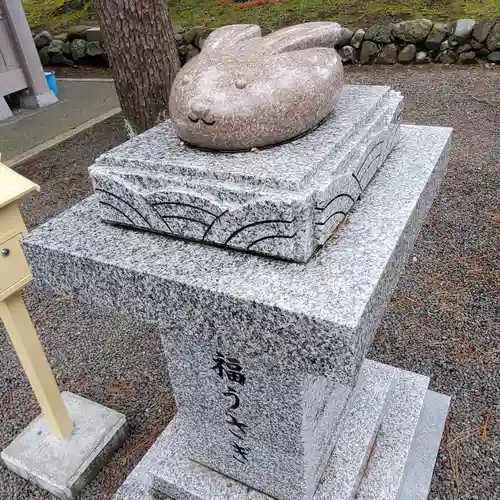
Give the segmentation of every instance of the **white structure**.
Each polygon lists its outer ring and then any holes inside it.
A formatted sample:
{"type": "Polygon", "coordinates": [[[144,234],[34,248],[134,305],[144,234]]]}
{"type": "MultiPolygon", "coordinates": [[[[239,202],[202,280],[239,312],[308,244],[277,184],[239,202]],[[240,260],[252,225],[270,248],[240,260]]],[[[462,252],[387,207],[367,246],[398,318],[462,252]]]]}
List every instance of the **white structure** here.
{"type": "Polygon", "coordinates": [[[15,92],[24,91],[21,97],[21,105],[25,107],[37,108],[46,106],[57,102],[57,98],[49,89],[31,34],[21,2],[21,0],[0,0],[0,120],[10,117],[12,113],[4,97],[15,92]]]}

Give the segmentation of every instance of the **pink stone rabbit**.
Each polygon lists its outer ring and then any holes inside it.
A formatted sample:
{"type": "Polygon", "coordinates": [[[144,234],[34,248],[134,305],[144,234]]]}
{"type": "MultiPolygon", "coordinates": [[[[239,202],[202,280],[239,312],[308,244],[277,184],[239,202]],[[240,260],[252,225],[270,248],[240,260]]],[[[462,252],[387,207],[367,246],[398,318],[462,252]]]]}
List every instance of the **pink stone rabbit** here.
{"type": "Polygon", "coordinates": [[[331,113],[341,96],[343,84],[343,71],[342,64],[334,46],[340,36],[341,28],[336,22],[312,22],[285,28],[262,37],[260,27],[253,25],[233,25],[220,28],[211,33],[205,42],[202,52],[183,67],[174,81],[170,99],[170,116],[180,138],[190,145],[213,150],[237,151],[263,147],[287,141],[302,135],[316,126],[331,113]]]}

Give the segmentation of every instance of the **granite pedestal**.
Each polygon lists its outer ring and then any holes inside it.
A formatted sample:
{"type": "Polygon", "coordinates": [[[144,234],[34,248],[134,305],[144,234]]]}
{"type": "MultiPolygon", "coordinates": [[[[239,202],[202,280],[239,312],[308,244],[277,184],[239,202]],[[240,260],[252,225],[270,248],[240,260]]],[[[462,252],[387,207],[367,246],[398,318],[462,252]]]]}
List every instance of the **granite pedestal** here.
{"type": "Polygon", "coordinates": [[[352,211],[348,220],[307,264],[296,264],[110,225],[100,220],[99,195],[90,198],[33,231],[25,241],[25,250],[38,282],[80,299],[157,324],[162,333],[170,378],[179,409],[176,418],[140,467],[117,495],[121,500],[149,498],[154,487],[176,500],[219,498],[275,498],[281,500],[347,498],[396,498],[410,480],[427,492],[449,400],[427,391],[428,379],[365,361],[365,355],[423,221],[442,180],[448,158],[451,130],[437,127],[401,126],[401,139],[352,211]],[[364,421],[355,429],[351,423],[364,421]]]}
{"type": "MultiPolygon", "coordinates": [[[[366,360],[360,373],[364,379],[363,388],[347,417],[349,425],[340,438],[328,462],[314,495],[315,500],[425,500],[428,494],[436,457],[450,402],[449,397],[427,390],[429,378],[366,360]]],[[[190,437],[183,432],[177,415],[115,495],[114,500],[151,500],[164,497],[177,500],[271,500],[275,498],[243,484],[187,458],[184,448],[190,437]]]]}

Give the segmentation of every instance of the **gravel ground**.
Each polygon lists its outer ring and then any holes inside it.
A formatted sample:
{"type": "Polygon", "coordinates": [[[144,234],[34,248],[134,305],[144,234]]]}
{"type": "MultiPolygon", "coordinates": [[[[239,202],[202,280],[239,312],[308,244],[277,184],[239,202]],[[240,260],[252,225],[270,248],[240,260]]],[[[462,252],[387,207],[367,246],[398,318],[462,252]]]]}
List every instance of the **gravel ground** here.
{"type": "MultiPolygon", "coordinates": [[[[452,396],[452,406],[436,468],[430,499],[465,499],[492,500],[500,498],[500,318],[498,277],[500,164],[500,70],[481,67],[468,68],[428,66],[424,67],[393,67],[349,68],[346,78],[349,83],[368,84],[391,84],[406,95],[405,120],[413,123],[453,126],[455,130],[453,153],[445,182],[428,218],[375,340],[369,357],[430,376],[432,389],[452,396]]],[[[61,388],[76,392],[126,413],[131,424],[132,436],[82,496],[84,500],[108,500],[175,412],[157,336],[153,327],[136,323],[132,319],[94,310],[66,296],[60,297],[31,288],[26,291],[26,299],[61,388]]],[[[125,139],[120,118],[114,118],[25,164],[20,171],[42,185],[42,192],[24,203],[24,212],[30,227],[43,222],[87,195],[91,190],[85,169],[98,154],[125,139]]],[[[0,330],[0,449],[9,443],[38,413],[38,408],[4,332],[0,330]]],[[[50,496],[10,473],[0,464],[0,500],[46,499],[50,496]]]]}

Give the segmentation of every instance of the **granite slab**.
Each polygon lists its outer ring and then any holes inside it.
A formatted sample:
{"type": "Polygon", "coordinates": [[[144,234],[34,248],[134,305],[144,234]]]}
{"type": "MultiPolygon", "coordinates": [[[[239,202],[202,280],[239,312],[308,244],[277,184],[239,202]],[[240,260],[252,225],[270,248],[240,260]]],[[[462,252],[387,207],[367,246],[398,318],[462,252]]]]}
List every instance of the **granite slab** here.
{"type": "MultiPolygon", "coordinates": [[[[301,496],[317,500],[347,500],[348,496],[342,496],[345,492],[354,497],[363,470],[363,466],[369,453],[370,443],[374,438],[385,411],[385,404],[391,391],[391,386],[396,370],[388,366],[366,360],[361,369],[359,387],[352,405],[344,419],[350,423],[348,427],[343,428],[332,456],[332,448],[328,449],[325,464],[321,469],[321,474],[314,483],[314,490],[301,496]]],[[[175,453],[169,450],[162,458],[162,465],[153,478],[153,488],[174,499],[194,498],[201,500],[211,496],[207,491],[207,482],[197,480],[190,471],[202,464],[198,462],[182,460],[186,455],[186,441],[192,440],[192,435],[181,431],[174,445],[175,453]],[[184,436],[179,443],[180,436],[184,436]]],[[[234,484],[228,487],[227,483],[221,482],[219,474],[217,486],[213,484],[214,495],[220,499],[230,497],[228,488],[234,493],[234,484]]],[[[202,474],[210,470],[214,476],[213,469],[201,467],[202,474]]],[[[240,482],[239,489],[243,490],[247,487],[240,482]]],[[[313,440],[313,445],[317,447],[319,442],[313,440]]],[[[321,436],[327,441],[329,436],[321,436]]]]}
{"type": "Polygon", "coordinates": [[[398,140],[403,97],[386,86],[345,86],[339,106],[317,129],[292,142],[256,152],[228,153],[201,151],[181,144],[172,123],[167,121],[99,157],[89,171],[100,202],[101,217],[106,221],[215,245],[304,263],[337,229],[398,140]]]}
{"type": "Polygon", "coordinates": [[[407,463],[423,408],[429,382],[429,377],[401,371],[396,376],[395,385],[372,452],[369,462],[366,467],[367,471],[361,482],[355,500],[396,500],[402,484],[407,463]]]}
{"type": "Polygon", "coordinates": [[[239,306],[246,303],[263,310],[280,310],[303,317],[329,322],[333,330],[350,338],[367,319],[368,309],[389,299],[391,288],[409,253],[423,221],[444,176],[449,154],[451,128],[403,125],[401,140],[356,207],[349,221],[308,264],[295,264],[174,239],[148,233],[132,231],[99,222],[98,200],[92,196],[32,231],[23,243],[37,283],[65,293],[71,293],[88,302],[135,316],[139,319],[169,326],[173,311],[183,311],[185,294],[197,296],[199,306],[209,306],[216,297],[239,306]],[[176,298],[175,292],[183,292],[184,296],[176,298]],[[147,294],[153,284],[155,293],[147,294]]]}
{"type": "Polygon", "coordinates": [[[398,493],[398,500],[427,500],[437,455],[439,450],[443,431],[446,421],[450,404],[450,397],[429,390],[426,394],[423,408],[407,462],[401,488],[398,493]]]}
{"type": "Polygon", "coordinates": [[[443,177],[449,152],[450,128],[402,126],[401,139],[353,211],[348,223],[306,264],[295,264],[116,227],[100,222],[96,197],[90,198],[32,232],[23,244],[37,280],[63,293],[72,293],[84,300],[161,326],[170,377],[179,408],[178,425],[190,439],[186,440],[185,453],[194,460],[277,498],[311,498],[329,455],[343,429],[352,402],[360,368],[375,331],[427,211],[443,177]]]}
{"type": "Polygon", "coordinates": [[[356,494],[380,426],[385,414],[398,370],[392,367],[371,361],[366,359],[361,369],[365,376],[361,391],[347,419],[348,425],[346,425],[330,457],[326,468],[314,496],[314,500],[353,500],[356,494]]]}

